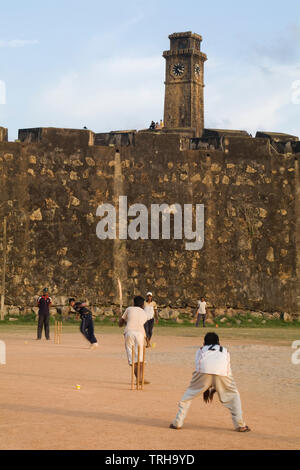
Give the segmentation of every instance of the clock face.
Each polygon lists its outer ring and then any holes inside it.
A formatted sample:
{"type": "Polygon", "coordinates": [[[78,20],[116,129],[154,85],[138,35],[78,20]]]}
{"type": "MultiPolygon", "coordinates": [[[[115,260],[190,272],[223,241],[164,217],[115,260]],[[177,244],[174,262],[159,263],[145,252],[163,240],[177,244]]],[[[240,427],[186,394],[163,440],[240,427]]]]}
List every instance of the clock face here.
{"type": "Polygon", "coordinates": [[[172,73],[175,77],[179,77],[183,75],[184,73],[185,68],[183,64],[179,63],[172,65],[172,73]]]}
{"type": "Polygon", "coordinates": [[[201,72],[201,68],[200,68],[199,64],[195,64],[194,69],[194,70],[196,77],[199,77],[201,72]]]}

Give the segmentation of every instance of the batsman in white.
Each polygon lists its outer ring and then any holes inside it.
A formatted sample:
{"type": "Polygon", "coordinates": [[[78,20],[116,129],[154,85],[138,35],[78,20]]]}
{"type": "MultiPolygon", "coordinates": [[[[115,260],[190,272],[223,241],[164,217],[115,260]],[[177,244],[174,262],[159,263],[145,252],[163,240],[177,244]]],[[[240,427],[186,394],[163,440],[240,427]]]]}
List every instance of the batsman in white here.
{"type": "MultiPolygon", "coordinates": [[[[134,305],[127,308],[119,320],[119,327],[126,326],[124,331],[125,347],[129,365],[134,368],[134,374],[138,381],[138,375],[142,378],[143,372],[144,344],[145,332],[144,326],[147,320],[147,315],[144,309],[144,298],[140,296],[136,296],[134,299],[134,305]],[[140,370],[138,374],[138,346],[140,349],[140,353],[139,357],[140,363],[140,370]],[[132,357],[132,348],[134,348],[134,357],[132,357]]],[[[144,379],[144,384],[149,384],[150,382],[144,379]]]]}

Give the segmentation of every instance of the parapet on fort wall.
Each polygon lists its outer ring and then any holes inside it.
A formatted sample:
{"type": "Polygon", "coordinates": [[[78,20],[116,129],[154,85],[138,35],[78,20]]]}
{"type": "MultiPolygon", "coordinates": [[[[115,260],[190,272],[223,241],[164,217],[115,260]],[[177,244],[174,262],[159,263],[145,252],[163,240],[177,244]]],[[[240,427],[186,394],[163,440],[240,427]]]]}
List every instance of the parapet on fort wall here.
{"type": "MultiPolygon", "coordinates": [[[[94,305],[118,304],[117,276],[122,280],[125,304],[129,304],[133,295],[151,290],[160,306],[167,305],[174,307],[194,306],[200,295],[206,295],[210,303],[217,307],[227,306],[266,311],[283,311],[300,314],[299,266],[300,238],[300,201],[299,168],[300,144],[297,138],[280,134],[258,134],[256,138],[237,131],[204,130],[202,139],[192,138],[179,130],[175,133],[137,131],[95,134],[88,130],[44,129],[20,130],[18,142],[7,142],[7,133],[0,128],[1,197],[0,204],[1,221],[6,215],[8,231],[6,304],[28,305],[45,285],[56,296],[74,296],[87,299],[94,305]],[[117,206],[119,195],[128,195],[128,204],[141,203],[149,207],[154,203],[205,204],[205,244],[201,251],[185,251],[185,240],[99,240],[96,235],[96,208],[104,202],[117,206]]],[[[4,250],[0,244],[0,259],[4,250]]]]}

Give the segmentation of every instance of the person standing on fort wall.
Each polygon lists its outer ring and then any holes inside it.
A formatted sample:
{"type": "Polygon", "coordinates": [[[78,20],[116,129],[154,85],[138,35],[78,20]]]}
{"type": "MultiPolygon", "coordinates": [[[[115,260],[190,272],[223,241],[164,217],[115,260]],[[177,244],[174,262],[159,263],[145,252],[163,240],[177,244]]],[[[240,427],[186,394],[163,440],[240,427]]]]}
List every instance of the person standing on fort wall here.
{"type": "Polygon", "coordinates": [[[37,301],[37,305],[39,309],[38,314],[38,323],[37,336],[37,340],[41,340],[43,327],[44,327],[45,331],[45,336],[47,340],[50,340],[49,327],[50,312],[49,310],[51,303],[52,305],[52,300],[48,293],[48,288],[44,288],[42,296],[39,297],[37,301]]]}
{"type": "Polygon", "coordinates": [[[157,324],[158,322],[158,313],[157,306],[156,302],[152,300],[153,297],[151,292],[146,293],[146,301],[144,307],[144,309],[147,315],[147,322],[145,323],[146,341],[146,347],[149,348],[150,346],[150,342],[152,337],[154,324],[154,320],[155,318],[157,324]]]}

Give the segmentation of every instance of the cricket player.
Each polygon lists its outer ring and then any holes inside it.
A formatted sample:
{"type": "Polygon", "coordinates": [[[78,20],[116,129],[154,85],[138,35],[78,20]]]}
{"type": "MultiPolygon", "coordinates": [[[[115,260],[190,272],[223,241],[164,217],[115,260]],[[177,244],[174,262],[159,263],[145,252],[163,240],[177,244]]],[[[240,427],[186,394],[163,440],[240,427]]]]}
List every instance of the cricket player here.
{"type": "MultiPolygon", "coordinates": [[[[122,327],[126,325],[124,332],[125,346],[129,365],[134,367],[134,372],[136,379],[138,376],[138,346],[140,346],[140,377],[143,377],[143,351],[145,335],[145,331],[144,326],[148,318],[144,308],[145,299],[139,295],[134,298],[134,306],[128,307],[119,320],[119,326],[122,327]],[[132,357],[132,347],[134,346],[135,358],[132,357]]],[[[144,384],[148,384],[151,382],[144,380],[144,384]]]]}
{"type": "Polygon", "coordinates": [[[197,316],[196,327],[198,327],[201,319],[202,319],[203,325],[204,328],[205,326],[206,314],[207,304],[204,297],[201,297],[200,301],[198,301],[198,308],[196,314],[197,316]]]}
{"type": "Polygon", "coordinates": [[[69,305],[80,315],[81,321],[80,330],[84,337],[89,341],[91,345],[91,349],[95,349],[99,346],[96,338],[94,334],[94,325],[93,320],[92,313],[86,306],[85,302],[76,302],[74,298],[69,298],[69,305]]]}
{"type": "Polygon", "coordinates": [[[44,288],[42,296],[39,297],[37,301],[37,305],[39,309],[38,314],[37,340],[41,340],[43,327],[44,327],[45,331],[45,336],[47,340],[50,340],[49,325],[50,314],[50,310],[49,309],[52,303],[52,300],[48,292],[48,288],[44,288]]]}
{"type": "Polygon", "coordinates": [[[154,320],[154,318],[157,324],[158,322],[158,314],[157,305],[155,301],[153,301],[153,297],[152,292],[148,292],[146,295],[146,301],[144,305],[144,309],[147,314],[147,322],[145,323],[146,341],[146,346],[148,349],[151,345],[150,343],[152,336],[153,332],[154,320]]]}
{"type": "Polygon", "coordinates": [[[245,423],[242,416],[242,412],[240,396],[232,375],[230,363],[230,355],[226,348],[219,345],[219,337],[214,333],[207,333],[204,339],[204,346],[199,349],[196,353],[195,362],[196,369],[193,374],[191,383],[181,399],[179,403],[178,412],[174,420],[170,426],[173,429],[181,429],[192,401],[197,396],[202,393],[205,403],[212,401],[214,393],[217,392],[220,400],[223,405],[230,410],[234,427],[237,432],[246,432],[251,431],[245,423]]]}

